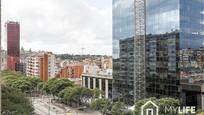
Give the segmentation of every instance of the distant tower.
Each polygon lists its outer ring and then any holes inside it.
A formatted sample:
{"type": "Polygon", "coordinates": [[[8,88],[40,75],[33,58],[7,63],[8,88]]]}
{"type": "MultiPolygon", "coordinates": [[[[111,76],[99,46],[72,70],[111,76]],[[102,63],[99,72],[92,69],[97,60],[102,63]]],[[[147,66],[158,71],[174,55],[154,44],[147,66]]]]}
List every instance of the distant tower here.
{"type": "Polygon", "coordinates": [[[15,68],[17,63],[19,63],[20,59],[19,60],[20,54],[20,24],[18,22],[14,22],[10,21],[8,22],[7,22],[5,26],[6,26],[7,44],[7,69],[9,70],[13,70],[13,71],[17,68],[15,68]]]}
{"type": "Polygon", "coordinates": [[[84,55],[84,52],[85,48],[83,47],[81,48],[82,52],[82,55],[84,55]]]}
{"type": "Polygon", "coordinates": [[[21,47],[20,54],[23,54],[25,50],[23,49],[25,48],[21,47]]]}
{"type": "Polygon", "coordinates": [[[24,49],[25,48],[21,47],[21,50],[24,51],[24,49]]]}

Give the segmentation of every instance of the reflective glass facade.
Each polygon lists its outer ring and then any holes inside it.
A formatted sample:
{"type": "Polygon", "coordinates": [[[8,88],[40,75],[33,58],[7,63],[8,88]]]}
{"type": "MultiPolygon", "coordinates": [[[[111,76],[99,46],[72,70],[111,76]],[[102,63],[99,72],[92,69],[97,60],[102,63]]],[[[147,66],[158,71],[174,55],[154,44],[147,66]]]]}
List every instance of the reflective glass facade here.
{"type": "Polygon", "coordinates": [[[120,51],[119,42],[120,40],[130,38],[134,36],[135,34],[134,30],[135,26],[134,14],[134,0],[113,0],[113,58],[115,59],[119,58],[120,51]]]}
{"type": "Polygon", "coordinates": [[[162,34],[146,35],[146,74],[145,78],[146,86],[146,97],[161,97],[166,96],[179,97],[179,84],[180,79],[179,74],[178,62],[179,54],[178,56],[179,50],[179,33],[177,32],[172,32],[170,33],[162,34]]]}
{"type": "Polygon", "coordinates": [[[202,48],[204,44],[204,0],[113,0],[113,98],[118,97],[137,98],[148,97],[153,96],[157,97],[166,96],[178,97],[180,94],[180,80],[187,77],[199,77],[204,74],[203,67],[204,69],[204,48],[202,48]],[[137,35],[138,29],[141,25],[140,17],[138,19],[137,16],[138,12],[145,15],[145,38],[145,44],[137,42],[139,36],[137,35]],[[145,12],[138,10],[139,6],[135,3],[144,1],[145,12]],[[142,79],[137,79],[138,75],[144,74],[141,64],[145,65],[145,75],[139,77],[145,77],[142,79]],[[145,95],[144,97],[141,89],[137,87],[145,87],[145,95]],[[139,55],[143,51],[145,55],[141,61],[141,55],[139,55]],[[136,96],[141,95],[143,96],[136,96]]]}
{"type": "Polygon", "coordinates": [[[113,98],[122,97],[127,97],[126,99],[130,98],[132,100],[134,97],[133,91],[134,91],[133,85],[134,83],[133,75],[134,69],[134,64],[133,66],[134,60],[134,56],[133,52],[134,50],[134,46],[133,42],[134,42],[135,29],[134,22],[135,24],[134,15],[134,0],[113,0],[113,70],[114,68],[113,75],[113,80],[114,78],[113,85],[113,98]]]}
{"type": "Polygon", "coordinates": [[[196,48],[203,47],[204,39],[204,0],[180,0],[180,45],[181,49],[194,48],[196,48]]]}
{"type": "Polygon", "coordinates": [[[179,30],[179,0],[146,0],[146,34],[164,34],[167,32],[173,32],[171,31],[179,30]]]}
{"type": "Polygon", "coordinates": [[[180,82],[179,73],[178,62],[179,54],[178,56],[179,50],[179,32],[178,32],[180,27],[179,23],[180,19],[179,14],[180,13],[179,8],[179,0],[146,0],[146,77],[146,96],[148,97],[152,97],[169,96],[178,97],[179,95],[179,80],[180,82]]]}
{"type": "MultiPolygon", "coordinates": [[[[180,0],[180,51],[179,66],[180,72],[181,84],[185,84],[186,82],[190,84],[194,84],[199,83],[199,82],[204,80],[203,76],[204,74],[204,0],[180,0]]],[[[181,99],[187,105],[195,105],[196,107],[196,100],[200,99],[195,96],[196,92],[190,92],[186,93],[184,89],[181,92],[182,97],[186,97],[181,99]]],[[[202,101],[197,101],[197,102],[201,102],[202,101]]]]}

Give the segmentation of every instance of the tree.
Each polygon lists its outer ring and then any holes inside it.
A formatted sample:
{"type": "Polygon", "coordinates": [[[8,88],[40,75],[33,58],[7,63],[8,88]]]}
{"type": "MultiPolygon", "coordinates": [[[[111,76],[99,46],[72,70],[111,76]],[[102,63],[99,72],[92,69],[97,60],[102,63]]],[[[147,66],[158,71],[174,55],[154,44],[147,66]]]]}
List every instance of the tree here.
{"type": "Polygon", "coordinates": [[[71,106],[75,106],[86,105],[93,99],[95,95],[96,95],[98,94],[94,94],[94,90],[86,88],[76,86],[74,87],[68,87],[63,90],[62,91],[58,93],[58,95],[64,103],[69,104],[71,106]]]}
{"type": "Polygon", "coordinates": [[[43,89],[47,94],[52,94],[51,91],[52,86],[53,88],[53,83],[54,85],[56,81],[55,77],[54,79],[51,79],[46,82],[45,83],[43,89]]]}
{"type": "Polygon", "coordinates": [[[93,89],[94,97],[94,99],[99,98],[100,94],[102,94],[104,93],[100,90],[96,88],[97,89],[93,89]]]}
{"type": "Polygon", "coordinates": [[[94,110],[99,111],[104,115],[110,115],[111,113],[112,104],[113,104],[111,100],[110,99],[100,98],[102,99],[97,99],[90,104],[90,108],[94,110]]]}
{"type": "Polygon", "coordinates": [[[69,81],[71,80],[65,79],[57,79],[53,78],[55,79],[51,79],[47,81],[44,85],[44,88],[43,88],[47,94],[52,94],[53,96],[57,96],[58,93],[67,87],[69,87],[74,86],[73,82],[69,81]]]}
{"type": "MultiPolygon", "coordinates": [[[[81,89],[80,96],[81,94],[80,101],[85,104],[86,104],[94,98],[95,94],[93,94],[98,92],[94,92],[96,91],[91,89],[85,88],[79,88],[81,89]]],[[[98,95],[97,93],[96,95],[98,95]]]]}
{"type": "Polygon", "coordinates": [[[80,94],[81,90],[79,87],[73,87],[75,88],[71,87],[69,87],[65,89],[64,92],[60,92],[63,93],[63,97],[62,95],[64,101],[68,104],[72,106],[74,105],[72,104],[79,106],[77,105],[81,104],[80,98],[81,92],[80,94]]]}
{"type": "Polygon", "coordinates": [[[4,70],[5,71],[1,71],[1,75],[2,77],[9,76],[22,77],[22,74],[19,73],[14,71],[4,70]]]}
{"type": "Polygon", "coordinates": [[[204,115],[204,112],[200,112],[196,115],[204,115]]]}
{"type": "Polygon", "coordinates": [[[27,77],[19,73],[6,71],[3,71],[2,74],[3,77],[6,82],[6,84],[14,88],[18,88],[22,91],[25,92],[30,92],[31,90],[35,90],[37,89],[37,85],[39,82],[43,82],[38,78],[34,77],[27,77]]]}
{"type": "Polygon", "coordinates": [[[24,94],[19,90],[15,88],[10,87],[5,85],[2,85],[2,113],[0,114],[5,115],[11,115],[9,114],[14,115],[14,114],[17,115],[28,115],[32,113],[33,112],[33,108],[31,103],[28,98],[27,98],[25,94],[24,94]]]}
{"type": "Polygon", "coordinates": [[[43,81],[36,77],[24,77],[24,79],[30,82],[33,90],[37,90],[37,87],[39,83],[43,83],[43,81]]]}
{"type": "Polygon", "coordinates": [[[32,86],[30,82],[22,79],[19,79],[17,80],[11,84],[11,87],[20,89],[22,92],[30,92],[30,91],[32,88],[32,86]]]}
{"type": "Polygon", "coordinates": [[[44,86],[44,82],[39,82],[37,85],[37,89],[41,91],[43,91],[44,86]]]}
{"type": "Polygon", "coordinates": [[[130,115],[133,113],[127,109],[126,105],[122,102],[118,101],[119,102],[115,102],[112,107],[111,111],[111,115],[130,115]]]}
{"type": "Polygon", "coordinates": [[[55,96],[57,96],[58,93],[67,87],[71,87],[74,86],[73,82],[69,81],[71,80],[65,79],[59,79],[55,81],[54,84],[50,85],[53,87],[50,87],[50,89],[51,93],[55,96]]]}
{"type": "Polygon", "coordinates": [[[27,98],[26,93],[30,93],[32,89],[33,90],[37,89],[37,84],[40,84],[38,83],[43,82],[39,79],[34,77],[27,77],[17,72],[7,71],[3,71],[1,72],[1,76],[2,96],[2,110],[1,114],[4,115],[28,115],[33,114],[34,108],[33,110],[32,104],[28,97],[27,98]],[[2,84],[2,80],[3,78],[3,82],[2,84]]]}
{"type": "Polygon", "coordinates": [[[170,98],[162,98],[157,100],[157,105],[158,105],[160,109],[159,108],[159,113],[162,115],[163,115],[167,114],[165,112],[165,107],[176,107],[180,106],[180,103],[178,99],[170,98]]]}

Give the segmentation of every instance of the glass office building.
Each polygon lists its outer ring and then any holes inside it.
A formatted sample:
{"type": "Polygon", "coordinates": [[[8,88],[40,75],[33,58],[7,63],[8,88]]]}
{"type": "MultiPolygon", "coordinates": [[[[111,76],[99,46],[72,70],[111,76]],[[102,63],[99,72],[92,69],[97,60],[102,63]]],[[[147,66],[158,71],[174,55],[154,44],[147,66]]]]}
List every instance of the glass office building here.
{"type": "Polygon", "coordinates": [[[204,44],[204,0],[113,0],[113,98],[122,97],[125,101],[130,102],[146,97],[152,97],[150,96],[161,97],[165,96],[176,97],[180,96],[180,79],[187,76],[194,76],[203,74],[204,63],[203,63],[201,54],[198,52],[204,44]]]}
{"type": "Polygon", "coordinates": [[[126,101],[130,100],[128,98],[134,99],[134,49],[134,38],[133,40],[135,33],[135,22],[134,18],[135,14],[134,9],[134,0],[113,0],[113,80],[114,78],[113,85],[114,89],[113,90],[113,96],[111,96],[115,99],[118,97],[123,97],[126,101]]]}

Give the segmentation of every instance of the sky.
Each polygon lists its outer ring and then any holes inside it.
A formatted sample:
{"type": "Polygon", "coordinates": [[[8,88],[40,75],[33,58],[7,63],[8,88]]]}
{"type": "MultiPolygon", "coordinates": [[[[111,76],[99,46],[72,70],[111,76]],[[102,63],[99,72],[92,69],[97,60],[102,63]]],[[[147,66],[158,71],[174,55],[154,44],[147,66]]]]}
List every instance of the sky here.
{"type": "Polygon", "coordinates": [[[83,54],[91,54],[108,55],[112,55],[112,6],[112,0],[2,0],[2,18],[3,36],[3,46],[5,49],[6,38],[4,25],[6,21],[19,21],[21,30],[20,43],[21,47],[27,50],[31,48],[32,50],[37,51],[51,51],[57,54],[67,53],[72,54],[82,54],[82,50],[80,49],[85,48],[83,54]]]}

